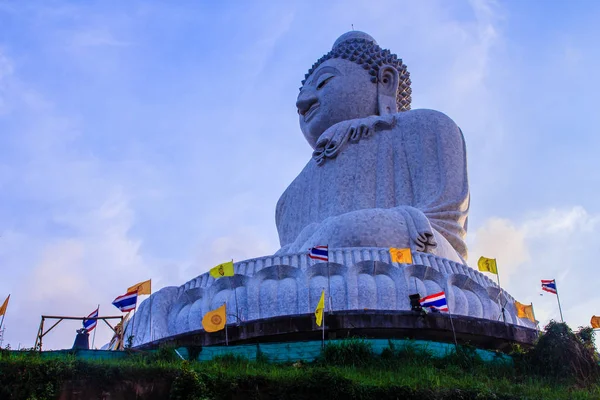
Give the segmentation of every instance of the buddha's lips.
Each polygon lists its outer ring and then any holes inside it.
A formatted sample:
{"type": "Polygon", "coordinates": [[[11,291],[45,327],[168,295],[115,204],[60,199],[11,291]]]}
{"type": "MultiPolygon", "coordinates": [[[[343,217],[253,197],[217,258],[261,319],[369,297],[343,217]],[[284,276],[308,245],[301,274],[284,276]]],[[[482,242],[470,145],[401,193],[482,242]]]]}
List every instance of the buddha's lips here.
{"type": "Polygon", "coordinates": [[[304,121],[307,122],[310,120],[315,113],[315,112],[320,106],[320,104],[318,103],[314,103],[304,115],[304,121]]]}

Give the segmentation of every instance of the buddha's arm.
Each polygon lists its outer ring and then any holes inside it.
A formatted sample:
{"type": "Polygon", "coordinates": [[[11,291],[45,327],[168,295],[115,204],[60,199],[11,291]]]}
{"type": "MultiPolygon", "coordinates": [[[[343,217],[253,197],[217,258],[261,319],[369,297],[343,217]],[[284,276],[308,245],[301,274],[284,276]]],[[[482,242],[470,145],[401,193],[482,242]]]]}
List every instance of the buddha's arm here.
{"type": "Polygon", "coordinates": [[[365,118],[342,121],[330,127],[319,137],[313,154],[313,158],[318,165],[322,165],[327,159],[333,159],[349,144],[358,142],[362,140],[366,140],[373,136],[377,131],[393,129],[396,124],[396,115],[390,114],[383,116],[372,116],[365,118]]]}
{"type": "Polygon", "coordinates": [[[464,241],[469,203],[469,192],[466,165],[466,152],[462,132],[452,120],[440,112],[429,110],[415,110],[398,115],[396,129],[400,135],[394,135],[395,151],[403,151],[409,167],[413,198],[411,206],[423,213],[432,227],[438,242],[446,240],[463,259],[467,254],[464,241]]]}

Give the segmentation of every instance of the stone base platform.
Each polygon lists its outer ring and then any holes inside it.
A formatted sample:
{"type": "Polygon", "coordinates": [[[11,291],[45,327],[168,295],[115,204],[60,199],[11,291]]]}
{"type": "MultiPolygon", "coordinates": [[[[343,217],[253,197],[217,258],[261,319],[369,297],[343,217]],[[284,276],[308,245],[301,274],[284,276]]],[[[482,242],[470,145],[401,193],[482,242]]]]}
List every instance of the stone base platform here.
{"type": "MultiPolygon", "coordinates": [[[[166,287],[153,294],[139,306],[133,321],[126,326],[125,337],[134,334],[134,347],[164,339],[193,336],[202,331],[202,318],[208,312],[227,303],[227,322],[233,333],[235,325],[246,328],[237,341],[261,336],[260,332],[278,332],[279,325],[306,320],[293,329],[283,329],[284,334],[313,331],[311,316],[324,290],[327,309],[332,311],[327,322],[331,332],[352,327],[368,329],[372,321],[374,333],[380,329],[427,328],[429,324],[417,319],[413,322],[402,322],[403,314],[410,321],[416,318],[411,312],[410,295],[417,293],[422,297],[442,291],[446,293],[448,307],[457,321],[459,316],[467,321],[486,321],[491,327],[500,320],[512,326],[532,329],[536,326],[527,319],[518,318],[513,298],[487,277],[466,265],[445,259],[433,254],[412,251],[413,264],[401,264],[391,262],[388,248],[345,248],[329,250],[329,262],[311,260],[306,253],[279,256],[275,255],[237,262],[234,266],[235,275],[216,279],[205,273],[178,287],[166,287]],[[377,317],[362,319],[358,317],[365,310],[377,317]],[[347,323],[335,322],[344,315],[349,315],[347,323]],[[266,321],[277,324],[277,327],[267,327],[266,321]]],[[[446,321],[445,316],[435,317],[427,316],[425,322],[439,317],[446,321]]],[[[507,333],[504,338],[514,342],[514,337],[507,333]]],[[[203,339],[201,343],[211,344],[213,339],[203,339]]],[[[474,335],[484,335],[484,331],[476,331],[474,335]]],[[[456,330],[467,334],[469,329],[456,330]]],[[[515,339],[526,344],[527,340],[515,339]]],[[[481,322],[473,323],[474,328],[481,322]]]]}
{"type": "MultiPolygon", "coordinates": [[[[514,343],[523,346],[531,346],[537,337],[536,329],[486,319],[438,313],[429,313],[425,315],[410,311],[380,310],[346,310],[325,314],[325,338],[330,339],[339,339],[349,337],[359,337],[381,339],[416,339],[450,343],[454,342],[453,326],[458,343],[470,344],[479,348],[504,351],[509,351],[514,343]]],[[[226,328],[229,345],[278,342],[296,342],[322,339],[322,328],[316,326],[314,314],[301,314],[290,316],[274,317],[250,321],[237,325],[231,324],[226,328]]],[[[171,345],[177,347],[191,347],[224,345],[226,340],[226,330],[212,333],[208,333],[202,330],[197,330],[143,344],[137,349],[151,349],[163,345],[171,345]]]]}

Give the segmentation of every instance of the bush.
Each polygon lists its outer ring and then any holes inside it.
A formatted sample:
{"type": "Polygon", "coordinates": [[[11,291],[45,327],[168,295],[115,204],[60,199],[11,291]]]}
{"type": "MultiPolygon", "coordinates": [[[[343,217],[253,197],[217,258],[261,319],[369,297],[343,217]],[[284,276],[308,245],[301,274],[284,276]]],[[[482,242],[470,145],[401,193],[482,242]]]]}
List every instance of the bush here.
{"type": "Polygon", "coordinates": [[[545,333],[540,336],[533,349],[526,353],[522,360],[525,368],[536,374],[562,381],[574,380],[581,384],[588,384],[596,381],[600,373],[600,367],[597,362],[593,345],[586,344],[580,335],[576,335],[565,323],[559,323],[552,320],[545,328],[545,333]]]}
{"type": "Polygon", "coordinates": [[[388,340],[388,347],[384,349],[381,354],[381,358],[388,361],[401,361],[405,363],[420,364],[429,363],[433,358],[432,354],[427,351],[427,349],[417,345],[412,342],[407,342],[403,343],[399,346],[391,340],[388,340]]]}
{"type": "Polygon", "coordinates": [[[455,365],[464,370],[471,370],[476,367],[484,364],[484,362],[481,358],[477,353],[475,347],[468,345],[458,345],[451,353],[439,360],[438,364],[443,365],[455,365]]]}
{"type": "Polygon", "coordinates": [[[169,398],[172,400],[199,400],[204,399],[208,391],[205,383],[201,380],[199,375],[189,367],[189,363],[184,361],[181,368],[175,377],[172,384],[169,398]]]}
{"type": "Polygon", "coordinates": [[[331,365],[357,366],[366,364],[374,360],[374,355],[371,343],[359,338],[352,338],[334,342],[330,342],[325,345],[322,354],[322,362],[331,365]]]}
{"type": "Polygon", "coordinates": [[[227,354],[218,355],[214,357],[212,361],[226,366],[229,365],[233,365],[246,364],[250,361],[247,358],[240,355],[238,355],[230,353],[225,353],[227,354]]]}

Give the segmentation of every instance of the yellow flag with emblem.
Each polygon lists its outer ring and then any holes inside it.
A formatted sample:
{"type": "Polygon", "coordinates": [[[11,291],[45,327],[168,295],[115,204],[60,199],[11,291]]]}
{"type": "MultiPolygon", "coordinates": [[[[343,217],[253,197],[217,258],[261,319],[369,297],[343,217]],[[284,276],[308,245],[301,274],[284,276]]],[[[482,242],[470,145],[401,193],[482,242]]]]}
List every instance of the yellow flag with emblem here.
{"type": "Polygon", "coordinates": [[[411,264],[413,263],[411,250],[408,248],[390,248],[389,251],[390,252],[391,262],[393,262],[405,264],[411,264]]]}
{"type": "Polygon", "coordinates": [[[497,269],[497,266],[496,259],[487,258],[483,256],[479,258],[478,263],[478,267],[479,271],[488,272],[498,275],[497,269]]]}
{"type": "Polygon", "coordinates": [[[517,311],[517,316],[520,318],[526,318],[532,321],[532,322],[536,322],[535,319],[533,312],[533,306],[531,305],[526,305],[522,304],[517,301],[515,301],[515,307],[517,311]]]}
{"type": "Polygon", "coordinates": [[[234,276],[234,265],[233,261],[228,261],[230,262],[223,263],[218,265],[210,270],[210,275],[217,279],[221,277],[228,276],[234,276]]]}
{"type": "Polygon", "coordinates": [[[7,296],[9,297],[7,297],[2,305],[1,307],[0,305],[0,316],[1,316],[5,315],[8,304],[9,303],[10,295],[7,296]]]}
{"type": "Polygon", "coordinates": [[[319,327],[322,325],[324,306],[324,292],[323,290],[319,301],[315,310],[316,323],[319,327]]]}
{"type": "Polygon", "coordinates": [[[202,326],[206,332],[215,332],[224,329],[226,322],[226,304],[223,304],[222,306],[212,311],[207,312],[204,316],[202,320],[202,326]]]}
{"type": "Polygon", "coordinates": [[[598,316],[592,316],[591,321],[591,325],[593,329],[600,329],[600,317],[598,316]]]}
{"type": "Polygon", "coordinates": [[[146,281],[138,283],[139,284],[134,285],[127,289],[127,293],[131,292],[136,291],[138,295],[150,295],[151,293],[151,279],[146,281]]]}

